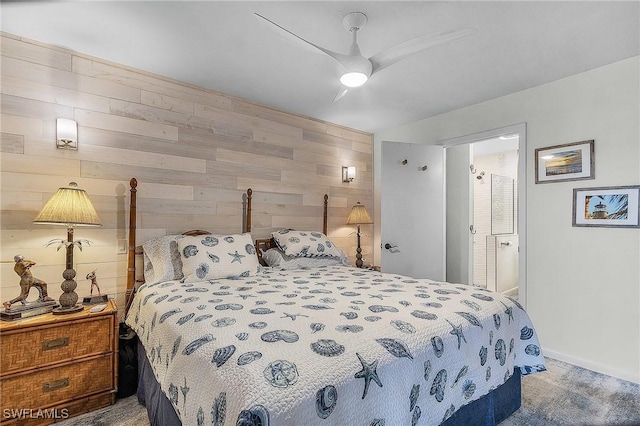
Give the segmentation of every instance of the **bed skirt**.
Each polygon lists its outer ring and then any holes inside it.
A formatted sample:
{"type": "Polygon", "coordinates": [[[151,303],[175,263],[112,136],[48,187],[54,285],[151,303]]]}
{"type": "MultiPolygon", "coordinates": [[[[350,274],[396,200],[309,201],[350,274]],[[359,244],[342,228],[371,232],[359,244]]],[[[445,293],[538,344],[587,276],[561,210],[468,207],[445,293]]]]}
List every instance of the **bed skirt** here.
{"type": "MultiPolygon", "coordinates": [[[[500,423],[518,409],[521,404],[521,374],[520,369],[516,367],[513,375],[501,386],[478,400],[464,406],[445,422],[442,426],[492,426],[500,423]]],[[[138,340],[138,381],[137,396],[139,403],[146,407],[150,424],[154,426],[177,426],[181,423],[170,401],[162,391],[150,365],[143,345],[138,340]]]]}

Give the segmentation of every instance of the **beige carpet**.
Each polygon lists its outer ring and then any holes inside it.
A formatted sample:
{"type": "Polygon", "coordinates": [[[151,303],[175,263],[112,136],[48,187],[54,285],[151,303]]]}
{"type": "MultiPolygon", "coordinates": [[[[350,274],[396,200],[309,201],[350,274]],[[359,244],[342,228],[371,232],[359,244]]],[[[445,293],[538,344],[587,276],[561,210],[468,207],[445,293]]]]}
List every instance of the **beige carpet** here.
{"type": "MultiPolygon", "coordinates": [[[[555,425],[588,426],[625,426],[640,425],[640,385],[607,376],[551,359],[547,359],[547,367],[548,371],[523,377],[522,393],[523,397],[522,406],[519,410],[501,424],[501,426],[546,426],[555,425]]],[[[139,405],[135,396],[119,400],[114,406],[60,422],[59,426],[145,426],[149,425],[145,408],[139,405]]],[[[234,424],[234,419],[226,419],[229,426],[234,424]]]]}

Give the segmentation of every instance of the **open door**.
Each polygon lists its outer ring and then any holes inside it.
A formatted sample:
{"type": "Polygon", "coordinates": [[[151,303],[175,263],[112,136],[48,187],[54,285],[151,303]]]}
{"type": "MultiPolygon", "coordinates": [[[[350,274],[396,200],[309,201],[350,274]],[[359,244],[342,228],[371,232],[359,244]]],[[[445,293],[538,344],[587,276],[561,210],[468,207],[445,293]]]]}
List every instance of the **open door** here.
{"type": "Polygon", "coordinates": [[[438,146],[382,141],[381,200],[381,268],[383,272],[402,274],[418,278],[428,278],[441,281],[445,280],[445,271],[444,162],[444,147],[438,146]]]}

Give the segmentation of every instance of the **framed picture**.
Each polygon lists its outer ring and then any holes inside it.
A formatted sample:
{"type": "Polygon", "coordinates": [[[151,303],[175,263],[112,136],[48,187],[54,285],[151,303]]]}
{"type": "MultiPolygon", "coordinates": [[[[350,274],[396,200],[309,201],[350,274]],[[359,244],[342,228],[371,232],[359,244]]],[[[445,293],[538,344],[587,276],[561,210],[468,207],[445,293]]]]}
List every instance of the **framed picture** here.
{"type": "Polygon", "coordinates": [[[535,168],[536,184],[553,182],[579,180],[595,179],[594,160],[594,140],[588,140],[579,142],[536,149],[535,152],[535,168]]]}
{"type": "Polygon", "coordinates": [[[640,228],[639,216],[640,212],[639,204],[640,192],[640,185],[634,186],[605,187],[597,188],[574,188],[573,193],[573,226],[640,228]]]}

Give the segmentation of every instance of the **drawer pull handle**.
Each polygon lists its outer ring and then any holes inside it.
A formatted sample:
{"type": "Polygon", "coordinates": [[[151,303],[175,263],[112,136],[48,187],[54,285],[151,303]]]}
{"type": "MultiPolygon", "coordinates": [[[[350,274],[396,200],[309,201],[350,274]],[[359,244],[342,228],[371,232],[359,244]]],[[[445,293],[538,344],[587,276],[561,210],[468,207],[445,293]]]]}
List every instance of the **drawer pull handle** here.
{"type": "Polygon", "coordinates": [[[69,337],[62,337],[64,338],[59,338],[54,340],[48,341],[43,342],[43,350],[49,350],[67,346],[69,345],[69,337]]]}
{"type": "Polygon", "coordinates": [[[43,384],[43,390],[44,392],[48,392],[62,388],[67,387],[69,384],[69,378],[64,378],[62,379],[56,380],[52,382],[43,384]]]}

